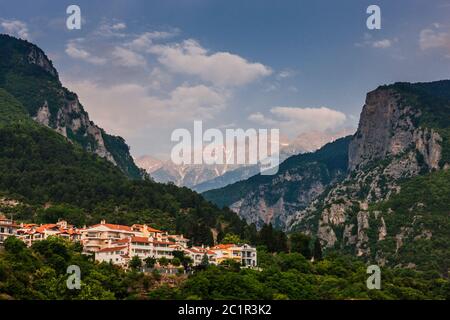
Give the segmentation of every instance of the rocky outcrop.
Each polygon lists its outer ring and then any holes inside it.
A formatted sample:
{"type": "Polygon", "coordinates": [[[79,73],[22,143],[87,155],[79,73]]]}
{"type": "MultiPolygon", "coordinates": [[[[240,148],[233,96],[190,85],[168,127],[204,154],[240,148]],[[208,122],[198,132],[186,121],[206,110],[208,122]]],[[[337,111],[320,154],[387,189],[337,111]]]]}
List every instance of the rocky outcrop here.
{"type": "Polygon", "coordinates": [[[34,64],[40,67],[50,74],[54,77],[58,77],[58,74],[56,70],[51,62],[47,57],[43,51],[37,47],[33,45],[31,45],[30,50],[28,54],[28,61],[30,64],[34,64]]]}
{"type": "MultiPolygon", "coordinates": [[[[288,222],[290,230],[316,230],[316,235],[327,249],[338,246],[345,247],[353,247],[356,256],[368,256],[372,253],[369,235],[373,227],[374,241],[384,241],[388,235],[388,226],[380,212],[370,212],[370,205],[377,202],[384,201],[401,190],[399,182],[433,170],[439,170],[442,156],[442,138],[435,129],[420,126],[421,110],[407,103],[402,94],[393,88],[383,87],[368,94],[357,131],[350,142],[348,152],[348,175],[341,181],[335,184],[327,193],[304,209],[297,212],[291,216],[288,222]]],[[[401,248],[411,228],[405,226],[398,234],[393,235],[396,245],[396,252],[401,248]]],[[[387,259],[377,251],[376,256],[384,263],[387,259]]],[[[426,237],[429,233],[421,233],[426,237]]]]}
{"type": "Polygon", "coordinates": [[[109,135],[89,119],[88,115],[81,104],[76,94],[63,87],[59,79],[58,72],[43,51],[35,45],[28,42],[5,35],[0,35],[0,46],[1,50],[0,71],[8,73],[9,77],[0,77],[0,87],[4,88],[21,102],[32,118],[39,123],[54,130],[71,141],[78,144],[86,150],[92,152],[116,165],[127,175],[131,178],[142,179],[142,172],[135,164],[129,152],[129,148],[122,138],[109,135]],[[27,88],[22,83],[28,83],[27,88]]]}
{"type": "Polygon", "coordinates": [[[413,141],[414,130],[413,119],[421,115],[409,107],[400,106],[399,101],[400,95],[393,90],[375,90],[367,95],[366,103],[361,114],[359,126],[357,131],[349,146],[349,169],[354,170],[371,162],[385,158],[389,156],[395,156],[405,151],[413,141]]]}
{"type": "Polygon", "coordinates": [[[52,125],[51,122],[52,115],[49,109],[47,102],[40,108],[38,110],[34,120],[46,126],[51,127],[56,131],[67,138],[77,140],[77,138],[87,141],[84,146],[87,150],[96,154],[101,157],[106,159],[116,165],[117,164],[114,158],[107,148],[103,136],[102,130],[91,121],[90,120],[88,114],[83,109],[79,102],[78,98],[76,96],[71,100],[65,99],[62,107],[57,111],[56,120],[52,125]]]}

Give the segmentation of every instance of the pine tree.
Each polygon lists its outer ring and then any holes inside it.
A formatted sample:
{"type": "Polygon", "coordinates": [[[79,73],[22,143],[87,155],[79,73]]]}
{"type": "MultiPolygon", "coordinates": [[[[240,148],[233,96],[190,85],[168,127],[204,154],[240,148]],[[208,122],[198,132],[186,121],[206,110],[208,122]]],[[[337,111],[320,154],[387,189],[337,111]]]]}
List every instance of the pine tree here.
{"type": "Polygon", "coordinates": [[[313,256],[315,260],[321,260],[322,258],[322,249],[320,241],[317,237],[314,244],[314,252],[313,256]]]}

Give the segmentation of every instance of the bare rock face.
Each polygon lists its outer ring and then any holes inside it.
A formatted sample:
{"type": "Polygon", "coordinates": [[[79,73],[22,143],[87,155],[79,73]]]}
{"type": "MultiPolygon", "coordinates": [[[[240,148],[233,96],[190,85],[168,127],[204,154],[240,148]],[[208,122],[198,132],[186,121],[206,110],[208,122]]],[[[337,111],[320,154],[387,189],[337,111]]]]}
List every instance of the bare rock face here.
{"type": "Polygon", "coordinates": [[[93,142],[86,146],[87,150],[96,154],[101,157],[106,159],[116,165],[117,164],[111,153],[107,150],[101,129],[89,120],[88,114],[84,111],[76,97],[74,100],[66,100],[63,106],[58,110],[55,123],[51,125],[51,113],[46,102],[41,108],[39,108],[34,120],[46,126],[51,127],[57,132],[69,139],[68,131],[75,135],[81,132],[82,136],[93,142]]]}
{"type": "Polygon", "coordinates": [[[435,130],[426,128],[425,129],[416,131],[414,137],[416,149],[421,153],[427,166],[432,169],[439,169],[439,163],[441,159],[442,155],[442,149],[441,145],[442,141],[442,138],[435,130]]]}
{"type": "Polygon", "coordinates": [[[257,191],[246,194],[240,199],[231,205],[230,208],[249,223],[254,223],[259,228],[266,224],[270,223],[278,227],[285,228],[292,213],[303,207],[307,206],[310,202],[323,192],[325,187],[319,180],[309,183],[307,188],[301,190],[295,197],[295,201],[286,199],[286,195],[290,192],[289,188],[278,187],[277,192],[278,201],[272,202],[265,198],[269,190],[275,190],[275,185],[282,185],[286,180],[290,183],[301,183],[306,180],[315,180],[317,179],[310,173],[306,172],[302,174],[290,174],[287,172],[271,182],[271,184],[260,186],[257,191]]]}
{"type": "Polygon", "coordinates": [[[349,147],[349,169],[353,170],[372,161],[382,159],[390,155],[396,156],[408,148],[413,140],[413,134],[414,126],[411,120],[419,115],[406,106],[406,108],[399,105],[399,95],[392,90],[378,90],[372,92],[367,95],[366,103],[363,108],[358,129],[349,147]]]}
{"type": "Polygon", "coordinates": [[[50,113],[49,108],[47,103],[46,101],[42,107],[38,109],[36,116],[35,115],[34,120],[41,124],[46,125],[44,126],[49,126],[50,120],[50,113]]]}
{"type": "MultiPolygon", "coordinates": [[[[430,171],[438,168],[442,155],[442,138],[435,130],[416,126],[421,115],[420,111],[404,103],[399,92],[389,88],[380,88],[368,94],[361,116],[359,126],[349,145],[348,160],[349,174],[341,181],[337,183],[318,201],[314,201],[307,207],[291,215],[288,228],[298,230],[314,229],[323,246],[327,248],[335,247],[338,242],[343,246],[352,246],[357,256],[369,256],[371,249],[369,245],[369,230],[373,227],[377,227],[373,233],[378,241],[384,240],[388,235],[388,227],[382,215],[370,213],[370,204],[385,200],[401,190],[398,181],[419,175],[423,170],[430,171]],[[314,225],[315,218],[318,214],[318,223],[314,225]]],[[[409,229],[405,228],[395,236],[397,251],[402,246],[409,229]]],[[[377,259],[384,263],[387,259],[376,252],[377,259]]]]}
{"type": "Polygon", "coordinates": [[[28,61],[29,63],[37,65],[42,68],[53,76],[58,78],[58,74],[56,70],[53,66],[49,59],[46,56],[43,51],[36,47],[37,46],[32,46],[30,51],[28,55],[28,61]]]}

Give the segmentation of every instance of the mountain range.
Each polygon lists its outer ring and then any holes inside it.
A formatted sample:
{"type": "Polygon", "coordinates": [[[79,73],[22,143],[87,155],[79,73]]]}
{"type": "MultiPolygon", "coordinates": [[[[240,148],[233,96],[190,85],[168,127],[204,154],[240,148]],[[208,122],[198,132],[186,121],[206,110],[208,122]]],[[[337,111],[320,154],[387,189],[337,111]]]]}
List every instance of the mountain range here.
{"type": "Polygon", "coordinates": [[[256,223],[259,227],[266,222],[290,232],[301,231],[319,239],[323,247],[329,250],[339,250],[369,259],[382,265],[389,264],[438,270],[443,273],[448,273],[450,253],[447,245],[450,233],[450,124],[450,80],[444,80],[427,83],[398,83],[382,86],[368,94],[361,115],[358,129],[355,134],[328,144],[315,152],[293,156],[281,164],[279,172],[273,176],[258,175],[222,188],[205,192],[205,198],[222,207],[229,207],[249,222],[256,223]]]}
{"type": "MultiPolygon", "coordinates": [[[[139,167],[144,169],[155,181],[163,183],[172,182],[176,185],[188,187],[198,192],[204,192],[213,189],[220,188],[238,181],[244,180],[260,172],[260,165],[176,165],[171,161],[162,161],[148,155],[136,158],[136,163],[139,167]]],[[[308,131],[300,134],[290,141],[286,137],[280,141],[280,161],[283,161],[293,155],[314,151],[318,149],[328,142],[333,141],[350,133],[352,129],[343,129],[335,132],[308,131]]]]}

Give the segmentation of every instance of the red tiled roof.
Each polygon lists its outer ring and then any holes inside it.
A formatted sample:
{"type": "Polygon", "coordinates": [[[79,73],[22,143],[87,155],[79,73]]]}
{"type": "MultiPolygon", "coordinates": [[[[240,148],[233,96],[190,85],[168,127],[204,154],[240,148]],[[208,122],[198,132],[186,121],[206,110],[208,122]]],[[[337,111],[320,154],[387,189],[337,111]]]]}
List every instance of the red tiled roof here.
{"type": "Polygon", "coordinates": [[[149,226],[147,226],[147,231],[149,232],[160,233],[164,233],[163,231],[153,228],[149,226]]]}
{"type": "Polygon", "coordinates": [[[150,243],[149,239],[146,237],[131,237],[131,241],[133,242],[144,243],[150,243]]]}
{"type": "Polygon", "coordinates": [[[188,250],[194,253],[201,253],[205,254],[203,253],[212,254],[217,254],[213,251],[209,250],[205,248],[199,247],[191,247],[193,248],[189,248],[188,250]]]}
{"type": "Polygon", "coordinates": [[[113,242],[112,243],[114,244],[127,243],[129,242],[129,238],[123,238],[125,239],[120,239],[113,242]]]}
{"type": "Polygon", "coordinates": [[[132,228],[128,226],[122,225],[110,224],[106,223],[104,224],[97,224],[90,227],[91,228],[99,227],[100,226],[104,226],[112,230],[125,231],[131,232],[132,230],[132,228]]]}
{"type": "Polygon", "coordinates": [[[122,250],[127,248],[127,246],[122,246],[120,247],[110,247],[102,249],[101,249],[97,252],[113,252],[122,250]]]}
{"type": "Polygon", "coordinates": [[[211,248],[213,250],[225,250],[235,246],[235,244],[220,244],[218,245],[217,245],[211,248]]]}

